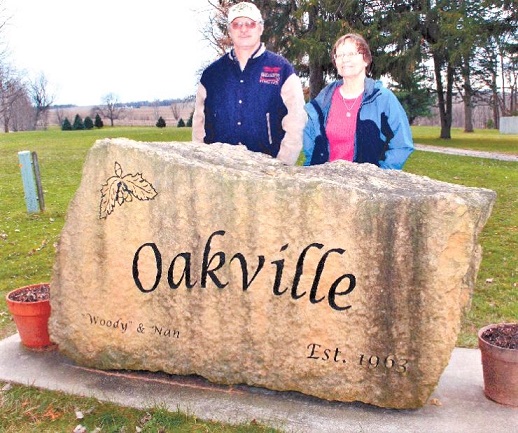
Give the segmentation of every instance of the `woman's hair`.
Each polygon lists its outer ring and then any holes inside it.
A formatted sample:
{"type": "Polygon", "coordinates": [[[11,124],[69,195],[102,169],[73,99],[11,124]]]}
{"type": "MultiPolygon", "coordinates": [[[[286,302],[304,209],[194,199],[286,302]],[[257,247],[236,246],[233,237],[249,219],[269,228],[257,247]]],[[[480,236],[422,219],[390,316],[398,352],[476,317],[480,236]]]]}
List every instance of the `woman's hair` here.
{"type": "Polygon", "coordinates": [[[372,55],[369,46],[367,42],[361,35],[354,33],[349,33],[340,37],[335,43],[332,49],[331,56],[333,63],[336,68],[336,63],[335,58],[337,49],[344,44],[346,40],[350,40],[355,43],[358,53],[361,53],[365,62],[367,63],[366,70],[369,72],[372,61],[372,55]]]}

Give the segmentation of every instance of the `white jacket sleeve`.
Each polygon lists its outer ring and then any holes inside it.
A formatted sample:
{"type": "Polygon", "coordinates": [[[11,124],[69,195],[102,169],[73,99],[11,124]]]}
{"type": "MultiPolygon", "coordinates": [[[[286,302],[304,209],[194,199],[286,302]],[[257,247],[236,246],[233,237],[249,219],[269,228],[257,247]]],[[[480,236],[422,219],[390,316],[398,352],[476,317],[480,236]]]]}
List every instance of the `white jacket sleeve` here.
{"type": "Polygon", "coordinates": [[[285,132],[285,135],[280,145],[280,150],[276,158],[288,165],[295,165],[302,149],[302,139],[303,131],[307,118],[304,108],[305,103],[303,94],[302,85],[300,79],[296,74],[292,74],[285,82],[281,90],[281,96],[288,112],[282,121],[282,126],[285,132]]]}
{"type": "Polygon", "coordinates": [[[197,90],[193,117],[192,128],[192,141],[199,143],[204,143],[205,134],[205,119],[204,108],[206,96],[206,90],[204,86],[200,83],[197,90]]]}

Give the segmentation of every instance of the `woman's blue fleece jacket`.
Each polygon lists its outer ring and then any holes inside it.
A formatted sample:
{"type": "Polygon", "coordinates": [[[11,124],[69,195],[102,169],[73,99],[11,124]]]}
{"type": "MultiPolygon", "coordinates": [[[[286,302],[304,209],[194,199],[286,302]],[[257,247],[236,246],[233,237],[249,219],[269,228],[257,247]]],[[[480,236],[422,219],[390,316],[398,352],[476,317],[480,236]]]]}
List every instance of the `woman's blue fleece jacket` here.
{"type": "MultiPolygon", "coordinates": [[[[401,169],[414,148],[411,132],[407,116],[403,108],[393,92],[383,86],[381,82],[366,77],[362,102],[358,113],[354,149],[354,162],[363,163],[371,163],[386,169],[401,169]]],[[[336,88],[344,84],[341,79],[325,87],[315,99],[306,104],[305,108],[309,117],[304,132],[303,148],[305,156],[305,165],[312,165],[326,163],[329,159],[329,143],[325,134],[325,127],[331,104],[332,96],[336,88]]]]}

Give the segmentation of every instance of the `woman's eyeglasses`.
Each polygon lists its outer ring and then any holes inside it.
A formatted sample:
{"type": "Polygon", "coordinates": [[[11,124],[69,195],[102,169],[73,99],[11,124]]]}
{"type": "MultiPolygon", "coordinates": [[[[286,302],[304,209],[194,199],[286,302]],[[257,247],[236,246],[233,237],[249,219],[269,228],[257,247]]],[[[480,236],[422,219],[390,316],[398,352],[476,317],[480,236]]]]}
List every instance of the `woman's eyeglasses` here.
{"type": "Polygon", "coordinates": [[[233,21],[230,25],[232,29],[236,30],[241,29],[244,27],[245,27],[248,29],[255,29],[257,25],[257,22],[253,21],[247,21],[241,22],[233,21]]]}
{"type": "Polygon", "coordinates": [[[335,54],[334,57],[335,61],[338,60],[343,60],[347,58],[347,59],[358,55],[363,53],[357,52],[349,52],[347,53],[335,54]]]}

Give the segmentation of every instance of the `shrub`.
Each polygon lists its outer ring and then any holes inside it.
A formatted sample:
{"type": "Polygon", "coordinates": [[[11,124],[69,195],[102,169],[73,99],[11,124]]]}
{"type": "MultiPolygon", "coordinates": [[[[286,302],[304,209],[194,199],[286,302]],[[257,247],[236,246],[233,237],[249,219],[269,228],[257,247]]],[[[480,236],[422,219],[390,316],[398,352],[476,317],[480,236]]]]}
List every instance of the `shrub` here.
{"type": "Polygon", "coordinates": [[[184,121],[181,117],[178,122],[177,127],[184,127],[186,126],[184,121]]]}
{"type": "Polygon", "coordinates": [[[102,128],[104,125],[102,120],[99,114],[97,113],[95,117],[94,127],[95,126],[97,128],[102,128]]]}
{"type": "Polygon", "coordinates": [[[62,131],[68,131],[72,130],[72,126],[70,122],[66,116],[63,122],[61,127],[62,131]]]}
{"type": "Polygon", "coordinates": [[[163,119],[161,115],[156,123],[156,127],[161,128],[166,127],[166,123],[164,119],[163,119]]]}
{"type": "Polygon", "coordinates": [[[85,128],[82,118],[78,115],[80,114],[76,114],[72,128],[74,130],[84,130],[85,128]]]}
{"type": "Polygon", "coordinates": [[[92,121],[91,117],[87,116],[84,120],[84,129],[89,130],[93,129],[94,125],[93,121],[92,121]]]}

